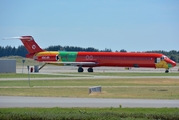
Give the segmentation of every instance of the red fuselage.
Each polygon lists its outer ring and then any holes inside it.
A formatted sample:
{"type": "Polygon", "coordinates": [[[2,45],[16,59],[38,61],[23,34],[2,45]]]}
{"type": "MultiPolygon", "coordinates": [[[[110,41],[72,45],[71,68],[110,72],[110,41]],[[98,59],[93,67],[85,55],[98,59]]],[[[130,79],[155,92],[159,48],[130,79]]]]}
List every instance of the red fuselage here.
{"type": "MultiPolygon", "coordinates": [[[[156,68],[157,59],[161,59],[163,55],[164,54],[152,53],[142,53],[124,52],[78,52],[77,59],[76,57],[76,62],[94,62],[99,63],[94,66],[105,66],[122,67],[145,67],[156,68]]],[[[168,58],[166,56],[165,61],[168,63],[166,64],[171,64],[168,66],[172,67],[176,66],[176,63],[168,58]]],[[[89,65],[85,66],[83,67],[89,67],[89,65]]]]}

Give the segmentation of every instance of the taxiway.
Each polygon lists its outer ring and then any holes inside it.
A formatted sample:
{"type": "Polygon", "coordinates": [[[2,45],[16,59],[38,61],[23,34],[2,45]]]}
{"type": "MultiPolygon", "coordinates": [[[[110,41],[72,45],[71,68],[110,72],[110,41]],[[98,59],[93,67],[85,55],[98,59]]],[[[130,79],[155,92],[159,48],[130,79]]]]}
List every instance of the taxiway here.
{"type": "Polygon", "coordinates": [[[68,98],[50,97],[28,97],[10,96],[0,96],[0,107],[2,108],[19,107],[17,108],[28,107],[43,107],[47,108],[54,107],[63,107],[61,108],[69,107],[67,108],[76,107],[84,107],[97,108],[114,107],[116,108],[122,106],[123,108],[127,107],[131,108],[135,107],[150,108],[159,108],[168,107],[179,108],[179,100],[160,100],[142,99],[112,99],[94,98],[68,98]]]}

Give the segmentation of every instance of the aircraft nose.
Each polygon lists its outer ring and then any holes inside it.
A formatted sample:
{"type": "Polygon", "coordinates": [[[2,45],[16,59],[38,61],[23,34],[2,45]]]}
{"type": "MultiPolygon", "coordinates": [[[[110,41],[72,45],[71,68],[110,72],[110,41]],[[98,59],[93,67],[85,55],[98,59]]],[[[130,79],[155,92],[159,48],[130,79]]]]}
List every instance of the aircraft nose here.
{"type": "Polygon", "coordinates": [[[172,65],[174,68],[176,66],[176,62],[172,61],[173,62],[172,65]]]}
{"type": "Polygon", "coordinates": [[[172,61],[174,60],[169,60],[169,63],[173,66],[171,67],[175,67],[176,66],[176,62],[172,61]]]}
{"type": "Polygon", "coordinates": [[[168,59],[164,60],[168,63],[168,66],[169,68],[174,67],[176,66],[176,62],[174,62],[174,61],[170,59],[168,59]]]}

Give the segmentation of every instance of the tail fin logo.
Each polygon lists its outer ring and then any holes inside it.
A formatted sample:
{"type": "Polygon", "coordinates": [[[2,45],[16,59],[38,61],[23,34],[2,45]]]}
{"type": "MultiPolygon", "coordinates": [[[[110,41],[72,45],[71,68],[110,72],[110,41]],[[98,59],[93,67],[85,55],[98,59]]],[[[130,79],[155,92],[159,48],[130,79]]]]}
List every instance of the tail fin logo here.
{"type": "Polygon", "coordinates": [[[39,47],[39,46],[34,40],[32,36],[20,36],[22,37],[18,37],[4,38],[7,39],[20,39],[29,53],[30,54],[32,54],[44,51],[44,50],[39,47]]]}
{"type": "Polygon", "coordinates": [[[32,49],[34,49],[35,51],[36,47],[35,45],[34,45],[32,45],[32,49]]]}

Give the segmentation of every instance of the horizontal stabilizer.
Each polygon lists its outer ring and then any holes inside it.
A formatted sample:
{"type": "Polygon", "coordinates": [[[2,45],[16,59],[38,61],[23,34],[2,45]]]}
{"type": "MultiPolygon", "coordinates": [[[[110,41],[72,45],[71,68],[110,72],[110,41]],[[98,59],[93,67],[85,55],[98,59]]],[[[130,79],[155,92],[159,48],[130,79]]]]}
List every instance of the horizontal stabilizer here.
{"type": "Polygon", "coordinates": [[[3,40],[16,39],[20,39],[29,53],[31,54],[35,54],[35,53],[44,51],[44,50],[40,48],[36,42],[34,40],[32,36],[22,36],[18,37],[13,37],[3,38],[3,40]]]}
{"type": "Polygon", "coordinates": [[[8,38],[3,38],[3,40],[8,40],[17,39],[21,39],[23,37],[6,37],[8,38]]]}

